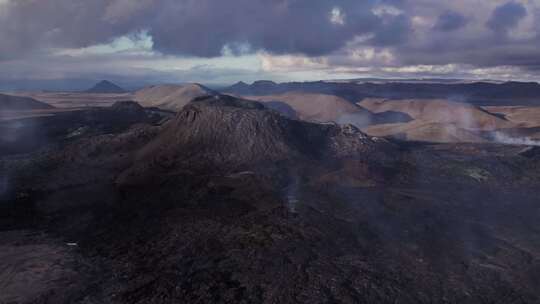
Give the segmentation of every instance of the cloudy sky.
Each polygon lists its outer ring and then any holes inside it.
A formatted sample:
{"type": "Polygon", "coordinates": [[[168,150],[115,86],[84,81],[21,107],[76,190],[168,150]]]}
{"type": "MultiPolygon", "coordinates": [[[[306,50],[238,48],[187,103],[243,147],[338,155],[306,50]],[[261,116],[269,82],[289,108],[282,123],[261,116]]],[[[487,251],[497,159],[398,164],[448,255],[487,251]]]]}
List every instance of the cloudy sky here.
{"type": "Polygon", "coordinates": [[[105,78],[131,85],[165,82],[201,82],[209,84],[225,84],[241,80],[272,79],[277,81],[331,79],[366,77],[435,77],[489,79],[540,80],[540,0],[318,0],[0,0],[0,84],[41,83],[45,84],[67,79],[74,83],[105,78]]]}

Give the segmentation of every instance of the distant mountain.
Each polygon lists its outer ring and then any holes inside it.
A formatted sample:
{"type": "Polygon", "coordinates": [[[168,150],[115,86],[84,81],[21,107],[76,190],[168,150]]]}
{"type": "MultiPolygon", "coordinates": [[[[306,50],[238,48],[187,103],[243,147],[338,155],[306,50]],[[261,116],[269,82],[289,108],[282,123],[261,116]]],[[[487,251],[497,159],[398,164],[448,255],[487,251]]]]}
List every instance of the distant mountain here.
{"type": "Polygon", "coordinates": [[[200,84],[192,84],[176,85],[170,84],[168,85],[158,85],[146,87],[140,90],[136,91],[134,99],[142,105],[146,107],[157,107],[164,110],[177,111],[181,110],[184,106],[196,97],[217,95],[216,92],[200,84]]]}
{"type": "Polygon", "coordinates": [[[247,92],[249,91],[251,87],[246,83],[242,81],[240,81],[227,88],[227,90],[235,92],[241,92],[245,91],[247,92]]]}
{"type": "Polygon", "coordinates": [[[24,97],[0,94],[0,111],[8,110],[29,110],[48,109],[55,108],[48,104],[39,101],[29,97],[24,97]]]}
{"type": "Polygon", "coordinates": [[[106,80],[102,80],[91,88],[85,91],[85,92],[90,93],[124,93],[127,91],[122,88],[111,82],[106,80]]]}
{"type": "Polygon", "coordinates": [[[486,82],[490,83],[499,84],[504,83],[504,81],[487,79],[478,80],[480,79],[472,80],[463,79],[455,78],[358,78],[356,79],[342,79],[328,80],[325,82],[333,82],[356,83],[414,83],[423,83],[427,84],[431,83],[440,84],[460,84],[480,82],[486,82]]]}
{"type": "Polygon", "coordinates": [[[223,90],[226,93],[231,93],[241,95],[268,95],[275,94],[284,93],[288,91],[287,89],[283,89],[283,84],[278,84],[272,81],[262,80],[253,82],[251,85],[249,85],[241,81],[223,90]]]}
{"type": "Polygon", "coordinates": [[[257,95],[273,95],[291,92],[303,92],[327,94],[338,96],[351,102],[355,103],[367,97],[380,98],[405,99],[448,99],[481,105],[540,105],[540,84],[533,82],[512,82],[496,83],[492,82],[454,83],[396,82],[361,82],[363,83],[341,81],[337,82],[326,82],[322,81],[310,82],[303,82],[275,83],[267,81],[259,81],[249,85],[238,83],[225,89],[221,92],[244,96],[257,95]]]}

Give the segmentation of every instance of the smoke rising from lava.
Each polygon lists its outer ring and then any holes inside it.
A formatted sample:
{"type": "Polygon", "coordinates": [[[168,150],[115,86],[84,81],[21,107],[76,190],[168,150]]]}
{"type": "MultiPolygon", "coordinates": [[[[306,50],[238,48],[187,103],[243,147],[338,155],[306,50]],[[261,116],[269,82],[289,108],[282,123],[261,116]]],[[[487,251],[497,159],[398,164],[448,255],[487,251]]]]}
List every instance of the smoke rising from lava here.
{"type": "Polygon", "coordinates": [[[492,137],[496,142],[504,144],[513,145],[521,145],[536,146],[540,146],[540,142],[539,140],[535,140],[528,137],[513,137],[508,135],[497,131],[492,133],[492,137]]]}

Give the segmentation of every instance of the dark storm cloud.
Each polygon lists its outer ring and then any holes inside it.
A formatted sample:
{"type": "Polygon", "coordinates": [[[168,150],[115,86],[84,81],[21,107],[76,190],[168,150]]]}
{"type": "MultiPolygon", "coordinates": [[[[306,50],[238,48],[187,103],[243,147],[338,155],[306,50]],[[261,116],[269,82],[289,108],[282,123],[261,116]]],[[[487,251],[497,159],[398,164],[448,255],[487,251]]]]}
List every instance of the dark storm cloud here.
{"type": "MultiPolygon", "coordinates": [[[[423,32],[422,40],[413,38],[394,49],[395,60],[392,65],[402,66],[463,64],[475,68],[508,67],[520,68],[524,71],[537,71],[540,64],[540,40],[540,36],[539,4],[530,2],[525,6],[524,2],[513,1],[495,5],[490,1],[483,2],[483,6],[475,7],[475,10],[467,10],[468,1],[460,1],[460,5],[454,6],[463,8],[460,12],[444,9],[444,5],[432,4],[429,10],[423,11],[423,16],[429,16],[434,13],[439,13],[429,31],[423,32]],[[528,12],[536,12],[530,16],[528,12]]],[[[419,8],[412,4],[404,14],[409,14],[419,8]]]]}
{"type": "Polygon", "coordinates": [[[377,0],[339,0],[335,1],[319,0],[300,1],[280,0],[184,0],[180,1],[166,0],[113,0],[11,0],[4,9],[7,13],[0,16],[0,34],[5,42],[0,46],[1,58],[7,58],[48,46],[57,47],[81,47],[110,41],[114,37],[138,30],[147,30],[153,38],[155,50],[169,54],[208,57],[220,56],[224,46],[230,45],[233,52],[241,45],[242,49],[263,50],[276,54],[297,53],[315,56],[328,54],[344,46],[346,42],[358,35],[375,32],[375,43],[391,44],[403,41],[406,23],[404,15],[394,22],[387,23],[371,11],[374,6],[381,3],[399,5],[403,1],[377,0]],[[339,14],[340,22],[332,22],[332,11],[339,14]]]}
{"type": "MultiPolygon", "coordinates": [[[[72,61],[60,60],[58,50],[69,48],[77,49],[100,44],[106,44],[121,36],[142,33],[152,38],[151,58],[174,57],[218,57],[224,54],[242,55],[261,51],[270,55],[300,55],[319,62],[329,62],[329,68],[358,67],[378,68],[423,65],[467,64],[476,67],[512,66],[535,71],[540,65],[540,3],[533,1],[475,0],[472,8],[470,0],[437,1],[427,0],[156,0],[0,0],[0,70],[10,63],[12,74],[22,70],[20,62],[30,62],[43,65],[37,59],[48,61],[55,59],[65,63],[62,72],[68,73],[71,68],[75,75],[81,67],[77,58],[72,61]]],[[[123,75],[131,73],[130,62],[114,65],[123,75]]],[[[111,63],[122,55],[111,53],[111,63]]],[[[294,67],[298,63],[285,60],[285,64],[294,67]]],[[[92,62],[85,62],[85,68],[91,70],[92,62]]]]}
{"type": "Polygon", "coordinates": [[[172,54],[184,54],[208,57],[220,56],[223,46],[243,46],[254,51],[263,50],[276,54],[302,54],[310,56],[326,55],[338,50],[355,37],[367,34],[373,34],[371,42],[378,45],[394,45],[406,41],[410,28],[409,18],[404,15],[389,17],[384,17],[374,14],[373,9],[378,5],[391,5],[399,7],[405,2],[401,0],[339,0],[335,1],[319,0],[301,1],[279,0],[236,0],[232,1],[198,0],[196,1],[170,2],[166,10],[158,11],[157,22],[150,30],[157,50],[172,54]],[[332,22],[331,13],[339,14],[340,22],[332,22]]]}
{"type": "Polygon", "coordinates": [[[106,9],[111,2],[106,0],[94,0],[90,1],[82,0],[8,0],[7,4],[0,6],[0,38],[2,42],[0,46],[0,59],[16,57],[29,53],[38,52],[45,48],[80,47],[106,42],[115,37],[131,31],[136,24],[136,20],[127,20],[123,22],[114,24],[106,19],[106,9]]]}
{"type": "Polygon", "coordinates": [[[538,46],[532,45],[501,45],[497,46],[493,43],[488,51],[482,45],[482,41],[475,43],[471,43],[467,46],[457,45],[445,48],[438,46],[434,46],[430,48],[416,49],[401,49],[400,58],[402,64],[407,65],[416,65],[421,64],[434,65],[438,65],[450,63],[467,64],[482,68],[501,66],[511,66],[520,67],[526,69],[533,69],[540,66],[540,54],[538,54],[538,46]]]}
{"type": "Polygon", "coordinates": [[[452,11],[446,11],[438,17],[438,19],[434,27],[435,30],[441,31],[445,32],[452,31],[459,29],[463,27],[467,24],[468,20],[462,15],[456,12],[452,11]]]}
{"type": "Polygon", "coordinates": [[[527,15],[527,11],[525,7],[520,3],[514,2],[509,2],[496,8],[487,23],[487,26],[494,31],[503,33],[513,28],[518,25],[519,21],[527,15]]]}
{"type": "Polygon", "coordinates": [[[303,53],[309,55],[323,55],[339,48],[355,34],[365,33],[378,26],[379,21],[369,10],[370,6],[369,1],[338,1],[334,3],[327,1],[261,1],[245,0],[225,1],[199,0],[170,4],[168,10],[159,11],[159,21],[150,31],[157,49],[169,53],[180,53],[208,57],[219,56],[224,45],[232,43],[240,44],[245,43],[255,50],[262,49],[276,53],[303,53]],[[330,14],[333,8],[337,8],[346,15],[343,25],[330,23],[330,14]]]}
{"type": "Polygon", "coordinates": [[[377,46],[392,46],[400,44],[406,41],[408,37],[412,30],[410,19],[405,15],[401,14],[399,15],[390,17],[388,21],[386,22],[384,27],[380,27],[376,32],[375,36],[371,39],[371,43],[377,46]]]}

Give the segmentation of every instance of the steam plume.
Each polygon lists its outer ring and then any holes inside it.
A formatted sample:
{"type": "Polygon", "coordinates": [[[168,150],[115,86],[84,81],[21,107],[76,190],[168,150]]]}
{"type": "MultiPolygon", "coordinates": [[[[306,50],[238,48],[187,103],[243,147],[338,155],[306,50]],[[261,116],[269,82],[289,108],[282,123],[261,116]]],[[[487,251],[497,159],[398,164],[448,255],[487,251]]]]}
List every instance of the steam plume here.
{"type": "Polygon", "coordinates": [[[512,137],[508,135],[501,132],[492,132],[493,139],[498,142],[503,144],[516,145],[517,145],[540,146],[540,141],[532,139],[528,137],[512,137]]]}

